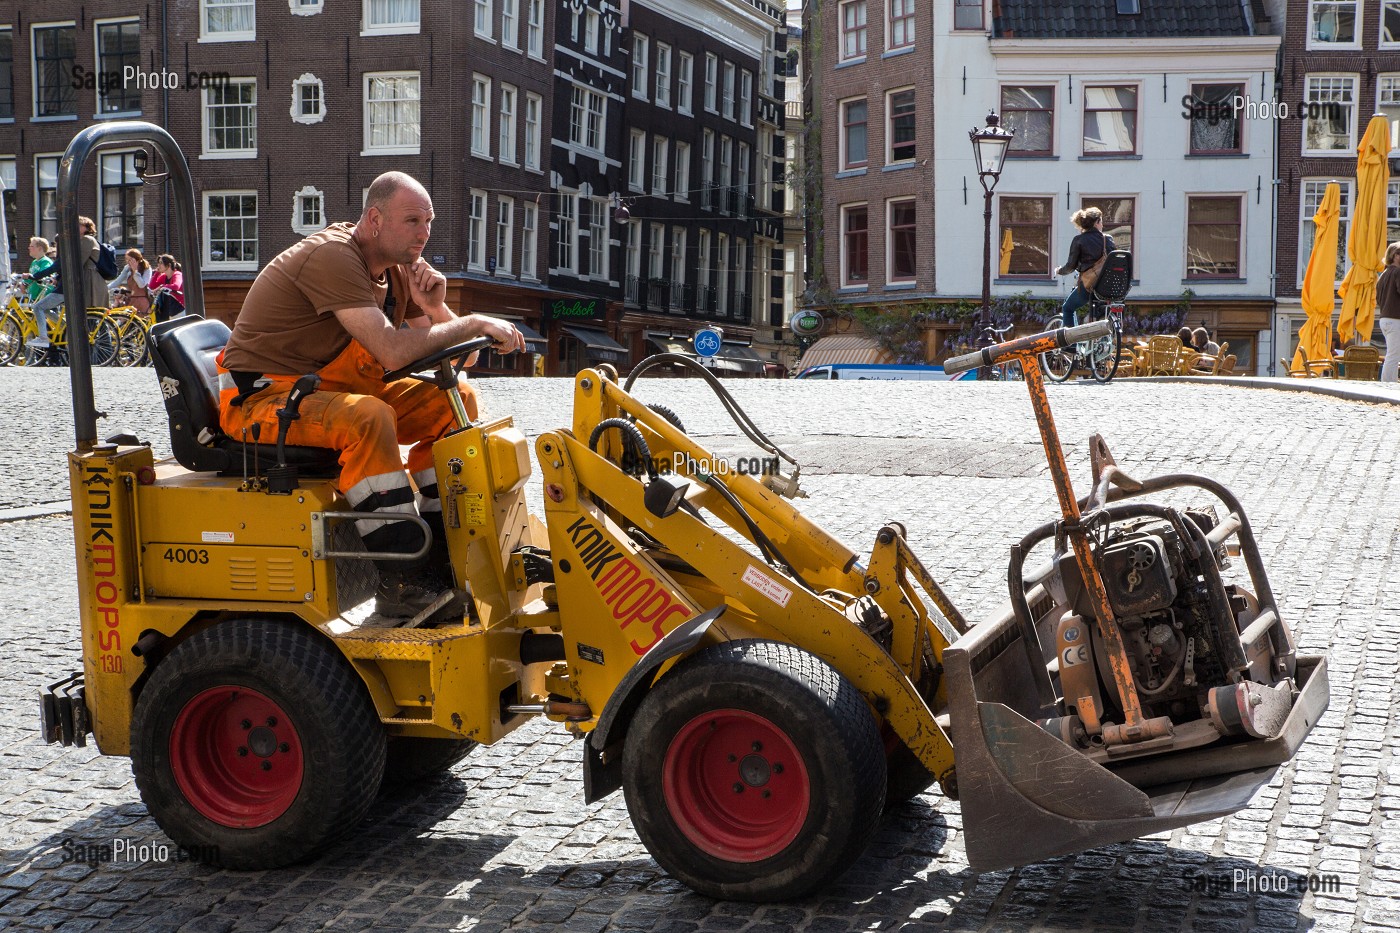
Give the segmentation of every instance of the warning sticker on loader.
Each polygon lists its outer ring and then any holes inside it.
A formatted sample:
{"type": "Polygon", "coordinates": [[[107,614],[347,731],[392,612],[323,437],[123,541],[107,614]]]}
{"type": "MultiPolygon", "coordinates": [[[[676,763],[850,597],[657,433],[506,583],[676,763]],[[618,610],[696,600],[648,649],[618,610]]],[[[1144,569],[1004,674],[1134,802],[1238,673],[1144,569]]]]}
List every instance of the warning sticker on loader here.
{"type": "Polygon", "coordinates": [[[743,574],[741,580],[781,607],[785,608],[792,594],[792,590],[760,571],[757,567],[750,565],[743,574]]]}
{"type": "Polygon", "coordinates": [[[235,537],[234,532],[202,531],[200,540],[204,543],[234,543],[235,537]]]}

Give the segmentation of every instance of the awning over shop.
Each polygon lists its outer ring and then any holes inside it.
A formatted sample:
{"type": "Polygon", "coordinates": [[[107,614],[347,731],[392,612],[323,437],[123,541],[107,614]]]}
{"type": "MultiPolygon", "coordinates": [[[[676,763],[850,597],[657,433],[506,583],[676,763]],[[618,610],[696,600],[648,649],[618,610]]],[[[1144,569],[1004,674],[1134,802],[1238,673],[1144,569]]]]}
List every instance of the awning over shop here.
{"type": "Polygon", "coordinates": [[[760,355],[749,346],[733,344],[723,344],[720,349],[719,358],[721,362],[729,363],[738,371],[753,374],[763,374],[765,370],[765,362],[760,355]]]}
{"type": "Polygon", "coordinates": [[[523,322],[515,319],[513,323],[524,338],[528,350],[537,353],[545,352],[547,341],[544,336],[523,322]]]}
{"type": "Polygon", "coordinates": [[[658,353],[673,353],[693,358],[695,354],[689,341],[679,338],[647,334],[646,339],[647,343],[658,353]]]}
{"type": "Polygon", "coordinates": [[[582,327],[565,325],[562,330],[583,344],[588,358],[597,362],[626,363],[628,355],[626,348],[601,331],[582,327]]]}
{"type": "Polygon", "coordinates": [[[875,340],[869,337],[856,335],[838,335],[821,338],[804,353],[799,362],[800,369],[832,364],[878,364],[893,363],[894,359],[888,352],[879,347],[875,340]]]}

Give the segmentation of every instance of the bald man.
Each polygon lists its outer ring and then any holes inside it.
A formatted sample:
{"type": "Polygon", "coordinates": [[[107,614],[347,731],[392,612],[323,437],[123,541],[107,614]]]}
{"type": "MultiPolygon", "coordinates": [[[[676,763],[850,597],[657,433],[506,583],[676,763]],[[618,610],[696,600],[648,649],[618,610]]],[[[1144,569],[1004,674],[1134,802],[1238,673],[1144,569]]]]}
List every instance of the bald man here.
{"type": "MultiPolygon", "coordinates": [[[[488,335],[500,353],[524,350],[524,339],[511,323],[480,314],[459,315],[446,306],[446,278],[422,258],[434,215],[430,196],[420,183],[402,172],[389,172],[373,181],[358,222],[334,224],[287,249],[264,267],[250,289],[219,362],[221,377],[220,418],[224,432],[239,439],[253,423],[261,424],[261,440],[277,437],[276,411],[284,405],[295,379],[313,371],[323,378],[319,390],[301,402],[301,419],[291,424],[286,443],[340,450],[339,488],[355,511],[420,514],[433,530],[430,554],[420,562],[377,561],[381,577],[375,611],[416,624],[462,616],[464,595],[452,586],[431,444],[456,426],[444,392],[412,378],[384,384],[382,375],[454,344],[488,335]],[[406,472],[399,445],[411,445],[406,472]]],[[[357,522],[367,550],[411,554],[423,545],[420,528],[411,522],[357,522]]],[[[478,416],[474,391],[461,389],[469,416],[478,416]]]]}

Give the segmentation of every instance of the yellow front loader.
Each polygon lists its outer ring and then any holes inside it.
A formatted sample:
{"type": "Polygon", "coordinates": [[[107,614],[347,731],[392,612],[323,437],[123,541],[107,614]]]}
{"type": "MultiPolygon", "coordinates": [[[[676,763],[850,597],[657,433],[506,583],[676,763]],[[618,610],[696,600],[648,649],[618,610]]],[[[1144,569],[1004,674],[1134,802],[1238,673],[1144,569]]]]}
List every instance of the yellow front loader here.
{"type": "MultiPolygon", "coordinates": [[[[984,359],[1022,359],[1063,512],[1012,547],[1009,611],[973,625],[963,618],[892,522],[880,530],[869,552],[857,553],[802,515],[797,465],[767,440],[718,381],[701,373],[744,432],[791,471],[740,476],[687,435],[675,412],[639,401],[631,385],[654,364],[695,365],[677,356],[642,362],[624,386],[608,366],[577,374],[572,423],[533,439],[543,484],[543,520],[527,504],[531,446],[508,418],[461,425],[433,448],[454,576],[471,597],[465,617],[433,628],[400,628],[365,612],[374,574],[336,485],[334,452],[242,443],[218,431],[212,359],[228,336],[224,325],[194,317],[157,326],[150,337],[175,457],[157,462],[148,444],[126,435],[99,442],[87,360],[73,360],[76,447],[69,459],[83,635],[83,670],[41,694],[45,739],[83,745],[90,730],[103,754],[129,755],[145,805],[171,839],[235,868],[268,868],[308,858],[357,823],[383,783],[430,775],[541,715],[579,737],[588,802],[621,789],[641,840],[665,869],[701,893],[770,901],[812,893],[862,854],[885,809],[932,786],[962,801],[967,850],[974,869],[996,869],[1222,816],[1240,808],[1294,752],[1327,705],[1326,663],[1294,654],[1241,506],[1226,489],[1197,476],[1131,480],[1096,446],[1094,492],[1082,503],[1071,492],[1034,355],[1085,336],[1080,327],[989,349],[984,359]],[[1224,506],[1181,510],[1139,501],[1141,494],[1184,485],[1224,506]],[[1233,549],[1245,560],[1245,580],[1222,573],[1233,549]],[[1026,555],[1051,544],[1045,563],[1027,570],[1026,555]]],[[[169,169],[186,255],[198,255],[188,169],[169,135],[149,124],[115,123],[82,131],[66,152],[58,179],[65,262],[76,255],[77,180],[92,149],[108,144],[153,143],[169,169]]],[[[450,392],[471,343],[419,362],[412,370],[450,392]]],[[[191,269],[187,307],[200,311],[198,269],[191,269]]]]}

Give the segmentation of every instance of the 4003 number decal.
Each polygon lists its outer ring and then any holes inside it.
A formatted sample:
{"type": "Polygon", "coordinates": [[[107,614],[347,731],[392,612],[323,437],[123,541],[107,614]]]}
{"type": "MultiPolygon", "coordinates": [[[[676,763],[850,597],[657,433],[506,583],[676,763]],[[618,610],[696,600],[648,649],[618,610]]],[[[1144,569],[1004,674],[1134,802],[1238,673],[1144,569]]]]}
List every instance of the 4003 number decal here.
{"type": "Polygon", "coordinates": [[[169,547],[163,554],[163,559],[168,562],[183,564],[209,564],[209,551],[205,549],[169,547]]]}

